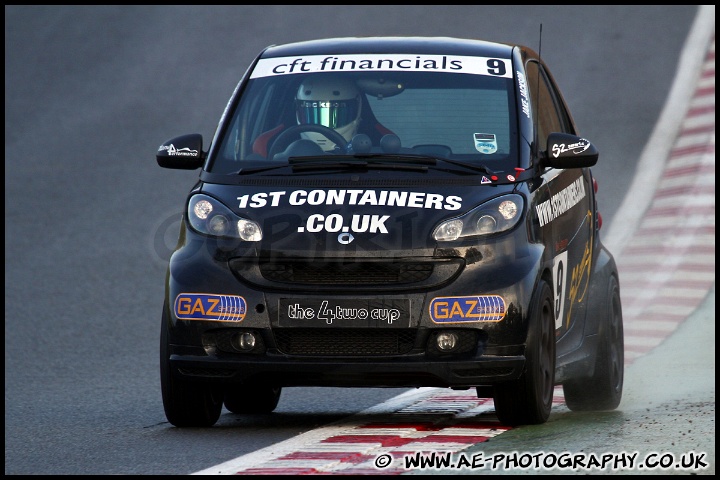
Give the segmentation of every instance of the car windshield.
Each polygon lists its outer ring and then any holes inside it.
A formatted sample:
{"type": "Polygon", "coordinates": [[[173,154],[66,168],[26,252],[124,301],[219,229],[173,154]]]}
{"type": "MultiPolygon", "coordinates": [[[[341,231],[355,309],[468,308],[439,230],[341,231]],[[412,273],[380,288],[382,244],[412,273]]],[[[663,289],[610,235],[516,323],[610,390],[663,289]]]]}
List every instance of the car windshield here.
{"type": "Polygon", "coordinates": [[[228,121],[220,133],[220,142],[211,159],[209,170],[215,173],[233,173],[245,169],[285,164],[290,157],[319,157],[327,155],[371,155],[379,159],[385,155],[426,156],[488,166],[497,170],[516,165],[517,125],[512,75],[500,75],[417,71],[353,71],[274,74],[252,73],[228,121]]]}

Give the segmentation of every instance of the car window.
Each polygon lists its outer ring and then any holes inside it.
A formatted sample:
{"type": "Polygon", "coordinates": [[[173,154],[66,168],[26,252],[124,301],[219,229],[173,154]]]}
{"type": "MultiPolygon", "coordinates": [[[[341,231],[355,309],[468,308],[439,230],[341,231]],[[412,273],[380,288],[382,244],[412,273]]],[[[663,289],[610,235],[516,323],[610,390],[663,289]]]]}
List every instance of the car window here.
{"type": "Polygon", "coordinates": [[[448,146],[454,154],[462,154],[477,155],[474,139],[474,133],[484,133],[494,135],[498,153],[508,153],[510,149],[510,119],[507,94],[504,90],[482,88],[420,89],[407,89],[402,95],[380,100],[373,97],[369,97],[369,102],[377,119],[401,138],[403,146],[411,147],[427,144],[440,144],[448,146]]]}
{"type": "Polygon", "coordinates": [[[528,62],[527,69],[527,77],[529,81],[529,87],[530,94],[534,99],[533,104],[537,106],[535,114],[536,114],[537,138],[540,150],[547,150],[547,137],[550,133],[557,132],[566,132],[565,123],[556,98],[553,94],[547,78],[539,67],[537,62],[528,62]]]}
{"type": "MultiPolygon", "coordinates": [[[[381,140],[384,135],[395,135],[399,140],[402,153],[430,155],[485,164],[507,162],[516,165],[517,136],[517,118],[512,78],[469,74],[413,72],[371,72],[321,73],[266,76],[251,79],[245,87],[228,123],[219,134],[220,145],[210,163],[209,170],[215,173],[231,173],[249,165],[260,166],[274,160],[270,154],[274,142],[282,132],[309,117],[297,112],[299,87],[319,79],[357,87],[361,104],[358,108],[360,118],[356,133],[364,133],[370,137],[373,153],[382,153],[381,140]],[[382,89],[388,84],[394,85],[394,89],[382,89]]],[[[302,137],[316,140],[316,133],[303,133],[302,137]]],[[[344,153],[337,149],[325,153],[344,153]]]]}

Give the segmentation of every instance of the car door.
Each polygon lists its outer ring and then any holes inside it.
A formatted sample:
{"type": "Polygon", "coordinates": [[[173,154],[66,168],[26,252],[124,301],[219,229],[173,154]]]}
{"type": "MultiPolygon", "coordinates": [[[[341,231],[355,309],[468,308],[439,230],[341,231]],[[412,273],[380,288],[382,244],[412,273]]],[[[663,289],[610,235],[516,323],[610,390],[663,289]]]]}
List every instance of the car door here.
{"type": "MultiPolygon", "coordinates": [[[[545,246],[552,258],[552,269],[556,333],[558,337],[558,355],[571,351],[581,343],[587,303],[592,254],[594,225],[590,172],[586,169],[564,169],[548,168],[543,173],[543,186],[534,209],[545,239],[545,246]]],[[[547,136],[553,132],[576,134],[572,119],[548,71],[539,62],[531,61],[527,65],[529,92],[533,102],[539,151],[547,151],[547,136]]]]}

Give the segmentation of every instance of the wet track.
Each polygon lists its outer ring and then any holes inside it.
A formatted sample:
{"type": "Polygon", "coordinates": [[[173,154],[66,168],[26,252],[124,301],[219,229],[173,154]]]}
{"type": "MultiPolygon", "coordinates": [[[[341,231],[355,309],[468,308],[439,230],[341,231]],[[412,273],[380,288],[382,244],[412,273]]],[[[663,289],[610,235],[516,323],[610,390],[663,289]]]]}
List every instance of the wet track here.
{"type": "MultiPolygon", "coordinates": [[[[300,452],[299,445],[327,444],[325,434],[347,440],[359,422],[374,423],[376,441],[363,448],[358,441],[348,448],[358,455],[344,465],[361,467],[378,454],[375,444],[431,436],[450,443],[452,451],[565,451],[667,451],[712,450],[714,473],[714,344],[701,350],[714,335],[714,48],[712,52],[712,86],[707,82],[708,56],[699,54],[695,65],[682,63],[682,51],[696,19],[697,6],[651,7],[348,7],[329,13],[326,7],[6,7],[5,378],[5,474],[188,474],[242,457],[235,469],[272,467],[281,452],[303,461],[301,468],[334,472],[348,455],[332,462],[300,452]],[[209,142],[229,95],[254,55],[267,44],[329,36],[382,34],[474,37],[538,45],[539,23],[543,23],[542,53],[560,84],[581,131],[602,153],[595,169],[606,235],[619,259],[630,364],[622,408],[606,416],[570,414],[559,397],[548,425],[506,431],[497,425],[490,406],[459,391],[439,399],[434,392],[414,391],[394,400],[405,389],[286,389],[274,415],[241,417],[225,412],[215,428],[176,430],[165,421],[160,394],[158,365],[159,319],[166,262],[177,233],[178,210],[198,174],[157,168],[154,157],[158,144],[175,135],[198,131],[209,142]],[[452,432],[415,427],[430,410],[452,424],[453,418],[491,423],[494,435],[458,427],[452,432]],[[663,109],[674,88],[676,73],[683,71],[695,81],[683,104],[668,113],[663,109]],[[674,128],[656,129],[664,115],[685,112],[674,128]],[[398,425],[402,409],[415,415],[415,424],[398,425]],[[689,355],[661,354],[676,343],[689,355]],[[711,131],[696,122],[709,114],[713,119],[711,131]],[[666,146],[661,158],[648,147],[666,146]],[[465,441],[451,443],[460,430],[465,441]],[[712,137],[701,147],[697,137],[712,137]],[[678,391],[687,382],[691,393],[678,391]]],[[[323,451],[346,453],[341,441],[323,451]]]]}

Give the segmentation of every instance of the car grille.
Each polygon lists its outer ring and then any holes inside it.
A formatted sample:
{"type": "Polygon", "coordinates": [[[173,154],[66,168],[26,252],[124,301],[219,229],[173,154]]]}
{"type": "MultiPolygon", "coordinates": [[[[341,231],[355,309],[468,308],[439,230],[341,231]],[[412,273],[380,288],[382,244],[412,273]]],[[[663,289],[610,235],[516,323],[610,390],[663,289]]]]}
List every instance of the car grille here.
{"type": "Polygon", "coordinates": [[[465,262],[463,258],[428,258],[423,257],[411,259],[360,259],[356,258],[342,259],[279,258],[270,260],[241,258],[230,259],[229,266],[238,279],[251,286],[267,289],[282,290],[293,290],[310,289],[323,292],[355,291],[358,286],[366,290],[373,289],[372,293],[394,291],[416,291],[440,288],[455,279],[463,269],[465,262]]]}
{"type": "Polygon", "coordinates": [[[413,329],[341,329],[286,329],[278,328],[273,330],[278,349],[283,353],[291,355],[346,356],[368,356],[401,355],[409,352],[414,348],[417,330],[413,329]]]}
{"type": "Polygon", "coordinates": [[[362,262],[342,263],[338,262],[326,263],[291,262],[261,264],[260,269],[262,276],[270,281],[294,283],[315,284],[332,284],[340,282],[347,284],[375,284],[379,285],[388,284],[411,283],[426,280],[433,272],[433,265],[429,263],[383,262],[362,262]]]}

